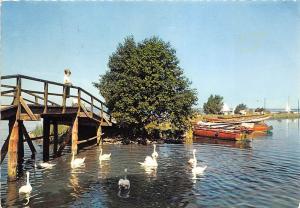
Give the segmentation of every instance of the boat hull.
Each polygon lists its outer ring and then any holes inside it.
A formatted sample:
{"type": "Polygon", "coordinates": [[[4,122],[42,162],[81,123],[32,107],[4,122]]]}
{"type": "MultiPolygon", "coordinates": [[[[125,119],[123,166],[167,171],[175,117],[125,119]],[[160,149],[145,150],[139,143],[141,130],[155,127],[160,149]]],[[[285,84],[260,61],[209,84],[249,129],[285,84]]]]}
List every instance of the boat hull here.
{"type": "Polygon", "coordinates": [[[213,129],[195,128],[193,134],[200,137],[207,137],[211,138],[228,140],[232,140],[236,141],[241,140],[245,138],[245,134],[239,131],[228,131],[221,129],[213,129]]]}

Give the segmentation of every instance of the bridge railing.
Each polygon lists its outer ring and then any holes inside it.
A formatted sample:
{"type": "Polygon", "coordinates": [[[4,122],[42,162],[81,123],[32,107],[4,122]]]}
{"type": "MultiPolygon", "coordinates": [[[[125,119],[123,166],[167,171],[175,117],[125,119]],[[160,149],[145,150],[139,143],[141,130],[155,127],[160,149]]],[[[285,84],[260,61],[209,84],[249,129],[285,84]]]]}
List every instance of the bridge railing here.
{"type": "Polygon", "coordinates": [[[72,107],[77,106],[79,110],[83,110],[86,114],[92,117],[95,114],[111,122],[112,122],[112,117],[109,113],[107,109],[108,109],[104,102],[99,99],[80,87],[72,85],[68,85],[56,82],[51,81],[28,76],[18,74],[14,75],[1,76],[1,96],[6,97],[13,97],[13,103],[9,105],[21,105],[20,102],[22,101],[26,101],[32,105],[38,105],[44,107],[43,113],[47,113],[50,106],[58,107],[62,107],[62,113],[65,113],[67,107],[72,107]],[[26,80],[27,81],[39,83],[43,85],[42,90],[34,90],[27,88],[21,84],[26,80]],[[49,88],[53,87],[60,87],[61,92],[54,91],[49,88]],[[67,99],[68,97],[72,98],[72,104],[67,104],[67,99]],[[4,80],[8,81],[10,84],[3,84],[4,80]],[[24,93],[28,96],[22,96],[24,93]],[[68,89],[69,87],[69,94],[67,93],[68,89]],[[60,99],[60,102],[56,101],[60,99]],[[15,79],[15,84],[13,84],[15,79]],[[22,100],[20,100],[21,95],[22,100]],[[55,98],[51,99],[50,97],[55,98]]]}

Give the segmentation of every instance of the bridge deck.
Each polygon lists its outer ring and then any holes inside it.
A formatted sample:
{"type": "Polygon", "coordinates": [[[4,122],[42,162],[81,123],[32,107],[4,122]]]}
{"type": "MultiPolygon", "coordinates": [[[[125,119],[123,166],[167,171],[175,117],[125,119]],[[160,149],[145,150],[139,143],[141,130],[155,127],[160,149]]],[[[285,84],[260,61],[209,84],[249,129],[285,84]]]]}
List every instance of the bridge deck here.
{"type": "MultiPolygon", "coordinates": [[[[49,106],[48,109],[47,113],[44,113],[44,106],[40,105],[28,105],[29,108],[36,119],[32,119],[28,114],[25,109],[21,108],[20,120],[27,121],[39,121],[43,118],[47,117],[48,118],[52,118],[58,122],[60,124],[68,124],[76,118],[77,115],[79,117],[86,120],[85,125],[94,125],[101,122],[101,116],[95,112],[91,112],[87,109],[87,113],[83,112],[78,112],[78,108],[77,106],[67,107],[64,113],[62,113],[63,109],[63,107],[57,106],[49,106]]],[[[1,120],[10,120],[15,118],[17,111],[18,107],[14,105],[10,105],[12,106],[6,106],[4,107],[0,110],[1,114],[1,120]]],[[[112,126],[114,122],[110,122],[107,118],[104,117],[101,125],[104,126],[112,126]]]]}

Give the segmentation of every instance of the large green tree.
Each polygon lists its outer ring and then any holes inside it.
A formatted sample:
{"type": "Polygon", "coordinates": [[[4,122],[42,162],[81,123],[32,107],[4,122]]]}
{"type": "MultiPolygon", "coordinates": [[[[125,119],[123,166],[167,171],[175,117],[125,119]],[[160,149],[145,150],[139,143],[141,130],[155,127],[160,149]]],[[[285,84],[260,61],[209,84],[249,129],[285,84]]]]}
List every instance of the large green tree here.
{"type": "Polygon", "coordinates": [[[110,111],[121,127],[125,128],[131,133],[139,135],[147,135],[149,132],[146,127],[149,126],[163,127],[170,126],[166,129],[184,129],[187,123],[187,119],[192,115],[192,106],[197,102],[196,91],[190,87],[190,81],[183,75],[183,71],[179,66],[179,61],[176,55],[175,49],[171,47],[170,43],[165,42],[159,38],[153,37],[136,43],[133,37],[127,37],[123,43],[118,45],[117,50],[109,57],[108,70],[103,76],[100,76],[99,82],[94,84],[99,90],[106,102],[110,111]]]}
{"type": "Polygon", "coordinates": [[[207,101],[208,102],[204,103],[203,107],[204,113],[209,114],[220,114],[223,106],[223,97],[219,95],[210,95],[210,96],[207,101]]]}

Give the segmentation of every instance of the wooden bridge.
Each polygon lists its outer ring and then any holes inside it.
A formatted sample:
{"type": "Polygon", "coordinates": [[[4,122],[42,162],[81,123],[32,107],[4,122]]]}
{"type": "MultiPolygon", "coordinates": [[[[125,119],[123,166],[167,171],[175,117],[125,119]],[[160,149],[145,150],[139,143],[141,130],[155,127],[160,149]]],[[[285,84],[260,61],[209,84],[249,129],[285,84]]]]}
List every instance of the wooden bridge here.
{"type": "Polygon", "coordinates": [[[7,76],[1,76],[1,97],[2,103],[9,100],[9,104],[1,106],[1,120],[9,120],[9,133],[1,149],[1,164],[7,153],[8,155],[8,180],[16,180],[17,174],[17,167],[23,162],[24,152],[24,142],[27,142],[33,155],[35,155],[36,150],[28,133],[22,121],[38,121],[43,120],[43,134],[41,138],[43,141],[43,160],[48,162],[50,149],[50,125],[53,125],[53,157],[60,156],[67,143],[72,143],[72,153],[77,154],[80,144],[95,141],[98,145],[101,141],[102,129],[103,126],[111,126],[115,124],[114,120],[108,112],[105,104],[100,100],[85,90],[79,87],[66,85],[55,82],[22,75],[11,75],[7,76]],[[62,124],[69,126],[69,137],[67,135],[59,147],[58,138],[58,125],[62,124]]]}

